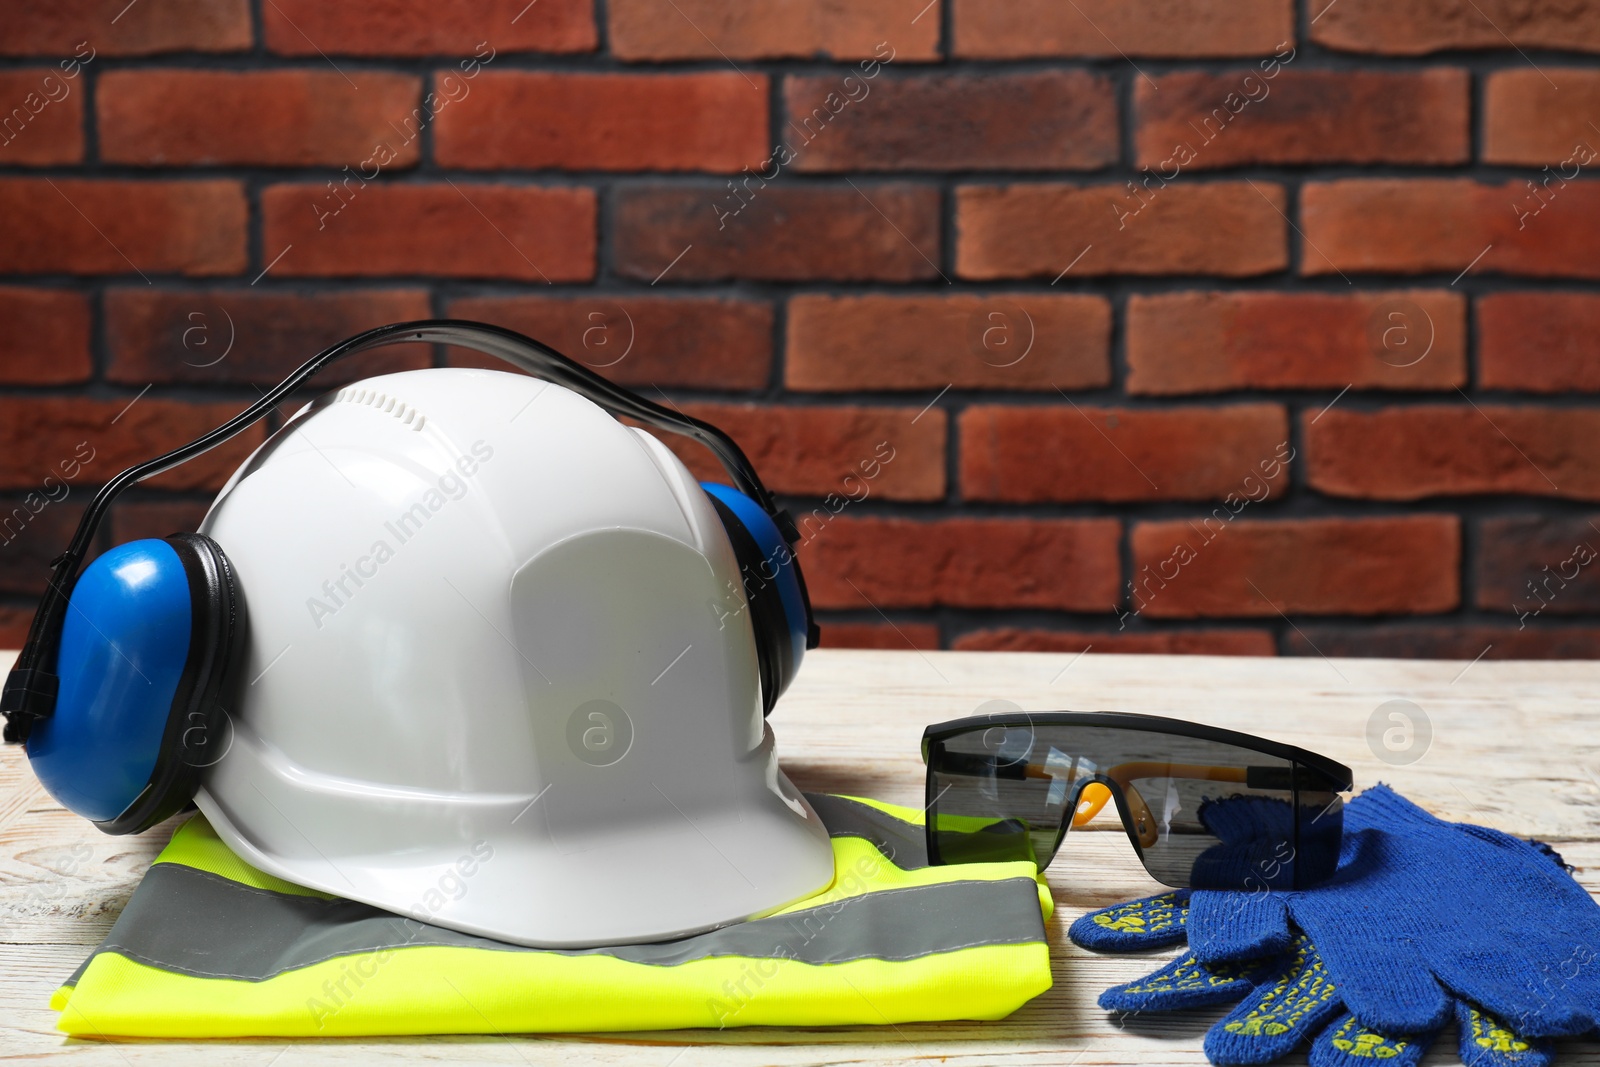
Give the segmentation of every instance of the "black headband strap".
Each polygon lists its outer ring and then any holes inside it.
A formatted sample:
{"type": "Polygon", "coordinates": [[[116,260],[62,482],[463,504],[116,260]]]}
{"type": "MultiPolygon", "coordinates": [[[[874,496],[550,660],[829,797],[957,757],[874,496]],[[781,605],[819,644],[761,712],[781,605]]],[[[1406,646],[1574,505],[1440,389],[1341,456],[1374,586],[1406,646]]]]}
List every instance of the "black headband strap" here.
{"type": "Polygon", "coordinates": [[[102,487],[86,509],[67,549],[51,563],[52,573],[22,650],[0,696],[0,711],[6,716],[5,741],[25,740],[30,720],[53,712],[58,681],[52,672],[61,629],[78,570],[111,503],[126,489],[188,461],[232,439],[271,412],[278,403],[329,364],[350,355],[398,343],[418,342],[455,345],[496,357],[538,377],[562,385],[618,415],[699,441],[715,454],[739,489],[766,510],[792,545],[799,537],[790,517],[778,507],[740,447],[724,432],[705,422],[661,406],[611,382],[549,346],[508,329],[470,321],[441,319],[401,323],[372,329],[323,350],[231,420],[191,442],[121,472],[102,487]]]}

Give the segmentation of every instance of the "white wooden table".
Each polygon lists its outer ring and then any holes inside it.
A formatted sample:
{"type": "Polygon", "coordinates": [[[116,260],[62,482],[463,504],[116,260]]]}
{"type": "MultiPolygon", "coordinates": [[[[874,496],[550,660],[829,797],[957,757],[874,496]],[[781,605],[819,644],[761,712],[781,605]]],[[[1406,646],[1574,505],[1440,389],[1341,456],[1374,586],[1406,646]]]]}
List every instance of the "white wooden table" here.
{"type": "MultiPolygon", "coordinates": [[[[1600,663],[1402,661],[823,650],[814,652],[773,718],[783,763],[801,789],[860,794],[920,807],[923,781],[918,745],[925,724],[973,713],[985,700],[1010,700],[1029,710],[1118,710],[1165,713],[1258,733],[1325,753],[1354,767],[1358,789],[1382,780],[1444,818],[1478,822],[1554,844],[1593,893],[1600,887],[1600,663]],[[1368,742],[1368,723],[1379,706],[1397,699],[1412,701],[1432,722],[1432,739],[1418,760],[1402,765],[1382,761],[1368,742]]],[[[60,1058],[86,1064],[294,1065],[349,1062],[542,1064],[568,1062],[676,1067],[727,1065],[873,1064],[929,1058],[950,1065],[1204,1063],[1200,1036],[1221,1011],[1142,1019],[1121,1030],[1094,1003],[1100,990],[1151,970],[1162,957],[1116,958],[1084,953],[1065,939],[1066,925],[1087,909],[1155,891],[1121,833],[1082,833],[1070,838],[1048,875],[1058,908],[1050,925],[1055,987],[1004,1021],[829,1029],[746,1029],[599,1035],[161,1043],[68,1040],[55,1029],[48,996],[103,937],[170,833],[170,825],[138,838],[108,838],[58,807],[35,783],[20,749],[6,747],[0,764],[0,1060],[60,1058]]],[[[1600,1065],[1600,1043],[1565,1043],[1561,1063],[1600,1065]]],[[[1436,1044],[1428,1063],[1456,1063],[1453,1035],[1436,1044]]]]}

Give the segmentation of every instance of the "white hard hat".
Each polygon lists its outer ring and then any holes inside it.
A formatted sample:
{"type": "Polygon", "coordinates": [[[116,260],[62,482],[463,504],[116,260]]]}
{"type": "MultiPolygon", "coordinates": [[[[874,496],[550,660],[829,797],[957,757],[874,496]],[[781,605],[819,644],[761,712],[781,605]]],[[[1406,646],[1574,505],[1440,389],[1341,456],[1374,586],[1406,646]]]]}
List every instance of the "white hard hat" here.
{"type": "Polygon", "coordinates": [[[767,912],[826,887],[834,873],[826,830],[776,764],[746,586],[719,505],[662,443],[560,385],[517,374],[434,368],[373,378],[340,389],[302,410],[232,477],[201,528],[226,548],[250,625],[226,752],[206,772],[195,800],[225,842],[249,863],[292,882],[463,931],[521,944],[558,947],[668,939],[767,912]]]}

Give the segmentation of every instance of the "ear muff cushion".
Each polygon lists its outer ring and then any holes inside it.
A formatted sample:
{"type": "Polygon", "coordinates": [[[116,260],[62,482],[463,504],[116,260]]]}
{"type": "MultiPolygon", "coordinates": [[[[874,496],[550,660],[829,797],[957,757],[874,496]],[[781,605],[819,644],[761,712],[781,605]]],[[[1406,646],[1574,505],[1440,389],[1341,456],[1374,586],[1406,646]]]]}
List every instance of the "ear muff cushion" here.
{"type": "Polygon", "coordinates": [[[791,549],[766,511],[745,495],[726,485],[702,483],[727,531],[736,556],[751,615],[761,669],[764,708],[768,713],[796,673],[807,646],[807,616],[804,593],[797,577],[791,549]]]}
{"type": "Polygon", "coordinates": [[[183,558],[195,614],[186,677],[173,708],[162,752],[170,759],[157,767],[148,809],[142,813],[130,812],[117,832],[139,832],[190,804],[204,770],[222,758],[233,740],[228,709],[235,706],[237,676],[244,658],[247,617],[231,563],[217,542],[201,533],[179,533],[165,539],[183,558]]]}
{"type": "Polygon", "coordinates": [[[218,705],[241,647],[243,616],[227,559],[215,542],[199,534],[180,534],[161,540],[140,540],[111,549],[86,568],[72,591],[57,659],[61,687],[54,713],[36,722],[26,748],[36,773],[51,795],[107,832],[117,834],[143,831],[189,803],[203,767],[216,760],[215,743],[225,741],[226,715],[218,705]]]}

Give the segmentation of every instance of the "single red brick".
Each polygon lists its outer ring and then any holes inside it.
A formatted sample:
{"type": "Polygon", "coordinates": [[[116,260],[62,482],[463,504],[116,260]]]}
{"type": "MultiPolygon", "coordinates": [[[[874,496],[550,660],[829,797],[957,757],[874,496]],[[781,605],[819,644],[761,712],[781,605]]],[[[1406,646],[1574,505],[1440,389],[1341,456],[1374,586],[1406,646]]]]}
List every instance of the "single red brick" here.
{"type": "MultiPolygon", "coordinates": [[[[755,390],[767,386],[771,374],[773,313],[769,304],[739,299],[618,296],[595,294],[572,297],[515,296],[462,298],[449,304],[449,317],[485,321],[513,329],[543,341],[621,384],[646,387],[667,386],[721,390],[755,390]]],[[[501,362],[453,348],[448,355],[452,365],[509,368],[501,362]]]]}
{"type": "MultiPolygon", "coordinates": [[[[267,50],[286,55],[436,56],[456,55],[476,57],[457,69],[473,75],[501,54],[524,52],[586,52],[596,48],[597,37],[592,0],[426,0],[387,0],[379,5],[350,6],[307,0],[272,0],[263,7],[263,28],[267,50]]],[[[359,70],[346,72],[359,81],[359,70]]]]}
{"type": "Polygon", "coordinates": [[[1270,54],[1280,51],[1293,55],[1286,45],[1294,38],[1294,9],[1290,0],[1165,0],[1079,0],[1064,5],[1053,0],[954,0],[954,54],[962,57],[999,58],[1074,56],[1113,58],[1130,56],[1214,57],[1270,54]]]}
{"type": "Polygon", "coordinates": [[[1593,500],[1600,499],[1600,409],[1556,409],[1479,404],[1470,406],[1391,407],[1369,412],[1332,409],[1313,422],[1308,419],[1303,426],[1309,484],[1318,491],[1337,496],[1387,500],[1415,500],[1435,496],[1512,493],[1593,500]]]}
{"type": "Polygon", "coordinates": [[[42,165],[80,162],[83,156],[83,83],[54,66],[0,71],[0,141],[0,165],[42,165]]]}
{"type": "Polygon", "coordinates": [[[434,132],[436,156],[441,165],[466,169],[507,168],[624,171],[641,170],[734,172],[745,166],[759,169],[769,155],[767,77],[726,71],[679,74],[600,74],[491,70],[472,83],[470,98],[441,112],[434,132]]]}
{"type": "Polygon", "coordinates": [[[1301,195],[1301,217],[1307,248],[1301,269],[1304,274],[1343,272],[1422,273],[1439,271],[1600,278],[1600,260],[1592,252],[1600,238],[1600,182],[1565,182],[1553,176],[1537,193],[1525,181],[1491,185],[1464,179],[1360,179],[1306,184],[1301,195]]]}
{"type": "MultiPolygon", "coordinates": [[[[237,415],[242,406],[237,403],[192,403],[151,397],[129,391],[127,396],[109,400],[55,397],[0,397],[0,488],[30,490],[42,485],[47,476],[69,483],[101,484],[123,469],[193,440],[237,415]]],[[[259,423],[227,443],[143,484],[166,489],[218,489],[265,436],[259,423]]]]}
{"type": "Polygon", "coordinates": [[[1287,414],[1279,404],[1250,404],[1221,407],[1162,410],[1067,407],[970,406],[961,414],[961,490],[965,499],[1002,502],[1192,500],[1263,500],[1287,486],[1288,462],[1295,452],[1288,442],[1287,414]]]}
{"type": "Polygon", "coordinates": [[[620,274],[656,283],[746,278],[778,281],[845,280],[909,281],[939,277],[939,191],[926,186],[857,183],[859,187],[763,187],[760,179],[745,178],[734,192],[734,184],[623,188],[615,194],[614,260],[620,274]]]}
{"type": "Polygon", "coordinates": [[[1478,339],[1479,383],[1482,388],[1547,393],[1578,392],[1600,392],[1600,362],[1594,359],[1594,338],[1600,335],[1600,296],[1586,293],[1510,292],[1481,295],[1476,301],[1478,339]]]}
{"type": "Polygon", "coordinates": [[[937,650],[940,646],[938,627],[933,624],[904,622],[896,623],[848,623],[826,622],[821,625],[821,647],[830,648],[884,649],[893,650],[937,650]]]}
{"type": "Polygon", "coordinates": [[[113,506],[109,519],[110,539],[115,545],[146,538],[163,538],[173,533],[197,531],[209,508],[209,503],[181,500],[120,500],[113,506]]]}
{"type": "Polygon", "coordinates": [[[1110,384],[1110,306],[1103,297],[1077,294],[996,293],[992,294],[836,296],[804,293],[790,298],[787,317],[786,384],[789,389],[821,391],[959,389],[1041,390],[1098,388],[1110,384]]]}
{"type": "Polygon", "coordinates": [[[1236,520],[1224,526],[1197,527],[1192,521],[1139,522],[1132,531],[1133,581],[1129,596],[1129,612],[1154,618],[1232,617],[1275,617],[1282,614],[1372,615],[1441,612],[1459,605],[1460,530],[1457,518],[1430,515],[1367,519],[1321,519],[1269,521],[1236,520]]]}
{"type": "Polygon", "coordinates": [[[1026,520],[961,518],[930,521],[838,515],[826,520],[810,514],[796,516],[807,539],[799,550],[813,603],[819,608],[859,609],[933,606],[1038,608],[1090,612],[1111,612],[1118,600],[1120,523],[1114,519],[1026,520]]]}
{"type": "Polygon", "coordinates": [[[1469,155],[1469,73],[1457,68],[1434,68],[1415,73],[1281,69],[1272,78],[1253,68],[1221,72],[1185,71],[1135,81],[1136,162],[1169,179],[1181,171],[1263,164],[1445,164],[1466,162],[1469,155]]]}
{"type": "Polygon", "coordinates": [[[796,154],[795,169],[812,172],[908,170],[1095,170],[1115,162],[1119,154],[1117,107],[1112,82],[1105,76],[1072,69],[1014,74],[884,76],[874,81],[852,75],[791,76],[784,81],[787,122],[778,136],[796,154]]]}
{"type": "Polygon", "coordinates": [[[1433,290],[1346,293],[1180,292],[1131,296],[1127,306],[1128,392],[1137,394],[1168,395],[1252,389],[1437,389],[1466,385],[1466,299],[1458,293],[1433,290]]]}
{"type": "Polygon", "coordinates": [[[0,289],[0,381],[11,384],[46,385],[87,381],[91,371],[89,351],[90,311],[87,298],[83,294],[68,291],[6,287],[0,289]]]}
{"type": "Polygon", "coordinates": [[[1387,625],[1352,627],[1306,626],[1288,632],[1286,654],[1381,658],[1485,660],[1512,659],[1600,659],[1600,627],[1526,627],[1431,623],[1418,625],[1387,625]]]}
{"type": "Polygon", "coordinates": [[[248,0],[147,0],[131,5],[124,0],[55,0],[47,4],[30,5],[8,13],[5,33],[0,35],[0,54],[68,56],[92,62],[97,56],[128,56],[180,51],[217,52],[244,51],[253,40],[248,0]]]}
{"type": "MultiPolygon", "coordinates": [[[[142,286],[110,289],[104,298],[109,355],[108,379],[129,384],[197,382],[240,384],[275,384],[326,347],[375,326],[430,317],[427,293],[418,289],[291,293],[258,289],[154,290],[142,286]]],[[[429,345],[402,345],[361,354],[336,362],[311,381],[319,390],[372,375],[432,365],[429,345]]]]}
{"type": "Polygon", "coordinates": [[[1311,36],[1317,43],[1333,49],[1393,55],[1419,55],[1447,49],[1544,49],[1600,51],[1600,25],[1582,10],[1560,0],[1476,0],[1464,6],[1447,0],[1311,0],[1316,13],[1311,22],[1311,36]]]}
{"type": "Polygon", "coordinates": [[[1509,69],[1493,71],[1486,79],[1483,98],[1484,118],[1483,160],[1503,164],[1548,165],[1570,179],[1575,176],[1577,157],[1600,158],[1600,136],[1590,123],[1600,111],[1600,71],[1577,68],[1547,68],[1543,71],[1509,69]]]}
{"type": "Polygon", "coordinates": [[[940,0],[885,0],[770,0],[757,6],[732,0],[612,0],[607,4],[610,49],[619,59],[652,61],[697,59],[720,60],[828,57],[832,59],[901,62],[939,59],[940,0]]]}
{"type": "MultiPolygon", "coordinates": [[[[780,407],[756,404],[689,403],[673,406],[722,429],[740,445],[770,490],[784,494],[827,498],[815,513],[795,514],[804,537],[833,510],[869,499],[941,501],[945,494],[945,458],[947,423],[943,412],[934,412],[913,422],[917,409],[897,407],[780,407]]],[[[660,435],[698,478],[726,482],[727,475],[710,451],[679,435],[660,435]]]]}
{"type": "Polygon", "coordinates": [[[351,165],[369,176],[377,170],[378,145],[389,146],[384,170],[413,166],[418,158],[418,141],[405,139],[398,124],[413,112],[421,97],[421,79],[407,75],[361,71],[359,89],[333,70],[218,71],[140,68],[105,72],[98,82],[97,113],[101,156],[108,161],[146,165],[221,164],[276,166],[351,165]]]}
{"type": "MultiPolygon", "coordinates": [[[[0,497],[0,594],[41,595],[47,587],[52,562],[68,545],[91,495],[87,487],[68,485],[61,469],[53,467],[38,472],[38,479],[23,492],[0,497]]],[[[28,610],[24,626],[33,614],[28,610]]],[[[0,646],[15,649],[14,643],[0,646]]]]}
{"type": "Polygon", "coordinates": [[[1473,566],[1474,602],[1479,608],[1518,615],[1520,628],[1543,614],[1590,614],[1600,611],[1600,535],[1600,516],[1565,516],[1528,514],[1486,519],[1478,524],[1478,546],[1473,566]]]}
{"type": "Polygon", "coordinates": [[[279,276],[352,276],[429,274],[448,277],[505,278],[552,282],[589,280],[595,271],[596,200],[590,189],[460,183],[387,185],[356,180],[341,185],[300,183],[269,186],[262,194],[263,252],[272,273],[279,276]]]}
{"type": "Polygon", "coordinates": [[[1269,631],[1249,629],[1172,630],[1148,632],[1117,633],[1034,630],[1007,627],[974,631],[961,635],[950,645],[955,650],[981,651],[1083,652],[1092,651],[1098,654],[1172,654],[1270,656],[1276,654],[1275,639],[1269,631]]]}
{"type": "Polygon", "coordinates": [[[246,204],[242,185],[235,181],[140,181],[10,178],[0,180],[0,218],[6,218],[7,239],[0,243],[0,273],[140,274],[171,273],[206,275],[238,273],[245,267],[246,204]]]}
{"type": "Polygon", "coordinates": [[[1057,279],[1070,271],[1073,276],[1120,274],[1209,274],[1236,277],[1279,271],[1287,265],[1285,197],[1280,185],[1256,182],[1164,183],[1158,178],[1140,178],[1149,186],[1111,185],[1074,186],[1051,184],[959,187],[956,198],[957,270],[962,277],[982,280],[1033,276],[1057,279]]]}

